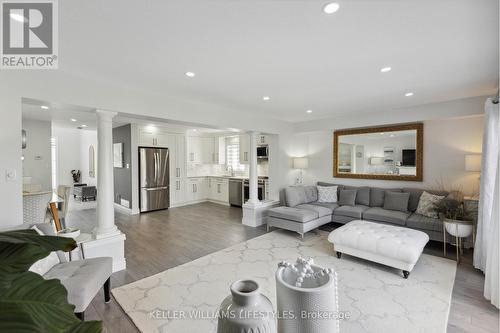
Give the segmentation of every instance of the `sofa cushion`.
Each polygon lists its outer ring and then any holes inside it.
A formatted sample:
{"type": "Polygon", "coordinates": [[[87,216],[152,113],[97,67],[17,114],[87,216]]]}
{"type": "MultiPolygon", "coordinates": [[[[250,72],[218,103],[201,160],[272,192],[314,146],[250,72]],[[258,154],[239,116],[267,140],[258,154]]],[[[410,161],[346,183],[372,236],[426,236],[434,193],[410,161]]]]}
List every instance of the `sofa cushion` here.
{"type": "Polygon", "coordinates": [[[364,211],[365,211],[370,208],[370,207],[362,205],[357,205],[355,206],[342,206],[335,209],[333,214],[336,215],[341,216],[352,217],[357,219],[361,219],[363,215],[364,211]]]}
{"type": "Polygon", "coordinates": [[[330,208],[332,211],[339,207],[338,203],[332,203],[314,202],[309,203],[312,205],[315,205],[330,208]]]}
{"type": "Polygon", "coordinates": [[[314,211],[318,213],[318,217],[324,217],[322,216],[332,215],[333,211],[333,210],[327,207],[320,206],[311,204],[302,204],[297,206],[294,208],[310,210],[314,211]]]}
{"type": "Polygon", "coordinates": [[[407,220],[411,213],[407,212],[407,213],[395,210],[387,210],[383,208],[379,207],[372,207],[363,212],[363,219],[365,220],[383,222],[391,223],[401,225],[405,225],[407,220]]]}
{"type": "Polygon", "coordinates": [[[112,273],[112,258],[108,257],[101,257],[62,263],[55,266],[43,276],[45,280],[52,279],[59,279],[66,289],[68,293],[68,302],[76,306],[75,312],[83,312],[112,273]]]}
{"type": "Polygon", "coordinates": [[[341,206],[347,205],[348,206],[355,206],[355,202],[357,191],[358,190],[349,190],[343,189],[345,190],[341,190],[340,193],[338,203],[341,206]]]}
{"type": "Polygon", "coordinates": [[[416,213],[422,215],[432,218],[437,218],[439,217],[438,213],[436,209],[436,205],[443,199],[446,197],[444,196],[434,195],[424,191],[420,197],[419,203],[417,208],[416,213]]]}
{"type": "Polygon", "coordinates": [[[317,182],[317,185],[320,186],[337,186],[337,196],[339,196],[340,192],[340,190],[344,189],[344,185],[331,183],[323,182],[317,182]]]}
{"type": "Polygon", "coordinates": [[[304,186],[304,190],[306,198],[306,203],[314,202],[318,200],[318,191],[316,187],[317,186],[304,186]]]}
{"type": "Polygon", "coordinates": [[[369,206],[370,204],[370,187],[361,187],[345,186],[345,189],[352,190],[356,190],[357,192],[355,202],[356,204],[369,206]]]}
{"type": "Polygon", "coordinates": [[[401,192],[401,189],[395,189],[377,188],[374,187],[370,188],[370,206],[373,207],[381,207],[384,205],[385,191],[397,192],[401,192]]]}
{"type": "Polygon", "coordinates": [[[409,217],[406,222],[408,227],[424,230],[438,231],[442,231],[443,229],[443,225],[441,219],[437,218],[432,218],[428,217],[416,213],[412,213],[409,217]]]}
{"type": "Polygon", "coordinates": [[[282,206],[280,207],[273,208],[268,211],[268,216],[283,219],[294,221],[302,223],[310,221],[319,218],[319,215],[317,211],[306,209],[302,209],[290,207],[282,206]]]}
{"type": "Polygon", "coordinates": [[[387,210],[392,210],[396,211],[407,212],[408,210],[408,205],[410,194],[408,193],[398,192],[386,191],[385,194],[384,204],[383,208],[387,210]]]}
{"type": "Polygon", "coordinates": [[[290,207],[294,207],[300,204],[306,203],[307,201],[306,194],[303,186],[290,186],[285,189],[286,201],[286,205],[290,207]]]}
{"type": "Polygon", "coordinates": [[[317,186],[318,200],[317,199],[318,202],[327,203],[334,203],[338,201],[338,199],[337,186],[317,186]]]}
{"type": "MultiPolygon", "coordinates": [[[[409,211],[414,212],[415,212],[417,208],[419,203],[420,197],[424,191],[423,189],[413,188],[403,188],[402,191],[405,192],[410,193],[409,206],[409,211]]],[[[449,193],[446,191],[430,190],[426,190],[428,193],[441,196],[445,196],[449,193]]]]}

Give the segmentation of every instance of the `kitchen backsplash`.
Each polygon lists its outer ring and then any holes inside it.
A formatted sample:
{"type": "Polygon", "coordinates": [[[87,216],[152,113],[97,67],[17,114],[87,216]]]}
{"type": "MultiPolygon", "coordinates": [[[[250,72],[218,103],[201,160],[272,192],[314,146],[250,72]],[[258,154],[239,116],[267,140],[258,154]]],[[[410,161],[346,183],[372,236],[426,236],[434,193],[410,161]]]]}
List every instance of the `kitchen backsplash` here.
{"type": "MultiPolygon", "coordinates": [[[[187,168],[187,177],[218,176],[228,175],[229,171],[227,170],[225,165],[205,164],[192,164],[188,163],[187,168]]],[[[268,162],[261,162],[258,164],[257,171],[259,176],[268,176],[268,162]]],[[[234,175],[239,176],[248,177],[249,172],[248,169],[248,165],[242,165],[242,170],[234,170],[234,175]]]]}

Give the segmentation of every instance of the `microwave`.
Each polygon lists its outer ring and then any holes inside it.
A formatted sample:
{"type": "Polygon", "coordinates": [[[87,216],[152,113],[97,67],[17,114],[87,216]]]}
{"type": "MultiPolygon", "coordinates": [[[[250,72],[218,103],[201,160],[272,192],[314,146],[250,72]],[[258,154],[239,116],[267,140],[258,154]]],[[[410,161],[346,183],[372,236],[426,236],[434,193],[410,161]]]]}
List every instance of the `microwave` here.
{"type": "Polygon", "coordinates": [[[269,153],[268,149],[268,145],[259,145],[261,146],[257,146],[257,158],[264,159],[268,158],[268,153],[269,153]]]}

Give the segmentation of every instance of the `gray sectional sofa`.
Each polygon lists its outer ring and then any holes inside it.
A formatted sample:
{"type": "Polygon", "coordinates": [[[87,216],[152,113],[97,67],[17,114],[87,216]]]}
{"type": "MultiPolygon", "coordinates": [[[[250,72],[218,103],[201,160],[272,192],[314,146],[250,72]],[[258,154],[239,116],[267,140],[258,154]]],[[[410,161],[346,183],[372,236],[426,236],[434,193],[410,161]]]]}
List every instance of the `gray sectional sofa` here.
{"type": "MultiPolygon", "coordinates": [[[[441,220],[427,217],[416,213],[420,197],[424,190],[413,188],[391,188],[357,187],[318,182],[318,186],[338,186],[338,194],[342,189],[356,190],[355,205],[340,205],[336,203],[322,203],[318,202],[317,186],[291,186],[284,190],[284,205],[268,211],[267,226],[285,229],[297,232],[302,236],[307,232],[327,223],[335,222],[344,224],[354,220],[364,220],[407,227],[425,232],[431,240],[443,241],[443,225],[441,220]],[[409,193],[409,197],[407,211],[393,210],[384,208],[386,192],[402,192],[409,193]]],[[[442,191],[425,190],[432,194],[447,196],[450,193],[442,191]]]]}

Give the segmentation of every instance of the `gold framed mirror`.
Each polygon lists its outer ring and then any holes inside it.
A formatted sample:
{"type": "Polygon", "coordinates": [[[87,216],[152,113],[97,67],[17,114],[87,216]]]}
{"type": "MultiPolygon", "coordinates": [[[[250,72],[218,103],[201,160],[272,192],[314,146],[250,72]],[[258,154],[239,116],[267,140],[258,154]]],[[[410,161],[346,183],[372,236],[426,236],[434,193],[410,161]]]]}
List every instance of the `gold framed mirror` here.
{"type": "Polygon", "coordinates": [[[423,123],[414,123],[410,124],[404,124],[365,128],[335,130],[333,144],[333,177],[340,178],[376,179],[387,180],[414,181],[422,181],[423,177],[423,123]]]}

